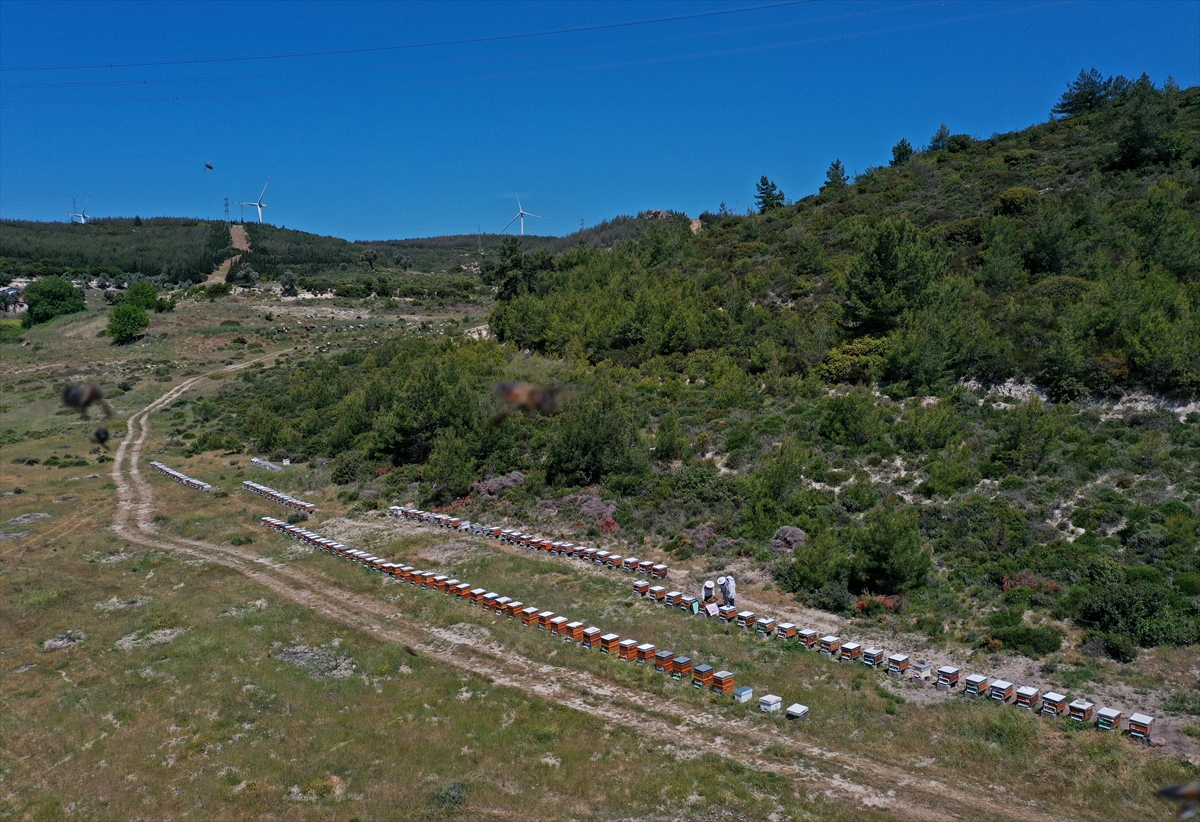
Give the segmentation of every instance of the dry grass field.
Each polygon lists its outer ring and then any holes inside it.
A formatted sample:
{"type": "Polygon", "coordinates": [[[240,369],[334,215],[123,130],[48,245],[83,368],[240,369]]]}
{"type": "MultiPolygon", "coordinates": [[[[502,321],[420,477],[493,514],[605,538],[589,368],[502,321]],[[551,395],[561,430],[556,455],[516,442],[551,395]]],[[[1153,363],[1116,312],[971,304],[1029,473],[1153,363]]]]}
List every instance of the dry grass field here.
{"type": "MultiPolygon", "coordinates": [[[[147,339],[120,349],[95,336],[105,321],[95,310],[25,332],[23,345],[3,344],[0,491],[0,819],[308,819],[875,819],[1170,819],[1173,809],[1152,795],[1160,785],[1196,778],[1180,752],[956,697],[937,699],[874,673],[649,604],[631,595],[629,576],[348,509],[319,469],[293,465],[279,475],[249,466],[249,455],[208,452],[186,460],[176,437],[191,400],[213,396],[243,368],[284,367],[291,351],[398,333],[400,316],[343,315],[324,305],[186,302],[172,314],[154,316],[147,339]],[[429,591],[419,590],[303,547],[261,527],[261,516],[285,516],[285,509],[239,489],[244,478],[302,493],[321,509],[309,529],[727,669],[755,689],[755,702],[743,706],[429,591]],[[95,379],[114,394],[113,443],[105,454],[86,440],[95,425],[59,410],[60,386],[78,378],[95,379]],[[767,692],[811,706],[810,721],[797,725],[757,711],[757,696],[767,692]],[[210,495],[173,483],[148,468],[154,458],[214,485],[210,495]]],[[[427,323],[432,334],[447,317],[406,317],[427,323]]]]}

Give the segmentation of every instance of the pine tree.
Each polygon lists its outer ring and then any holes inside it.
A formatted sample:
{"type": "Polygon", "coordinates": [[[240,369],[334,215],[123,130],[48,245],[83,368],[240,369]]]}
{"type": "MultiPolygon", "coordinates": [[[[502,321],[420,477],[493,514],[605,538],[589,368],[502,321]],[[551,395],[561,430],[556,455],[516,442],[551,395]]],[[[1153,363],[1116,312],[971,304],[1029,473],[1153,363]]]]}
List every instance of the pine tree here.
{"type": "Polygon", "coordinates": [[[926,150],[930,152],[941,151],[947,148],[950,136],[950,132],[946,124],[942,123],[931,138],[926,150]]]}
{"type": "Polygon", "coordinates": [[[826,183],[821,190],[832,189],[839,189],[844,187],[848,184],[849,179],[844,166],[840,159],[835,159],[828,168],[826,178],[826,183]]]}
{"type": "Polygon", "coordinates": [[[1052,113],[1056,115],[1069,116],[1099,109],[1107,105],[1111,98],[1115,82],[1112,77],[1105,79],[1094,67],[1089,71],[1081,70],[1076,80],[1067,84],[1067,90],[1052,109],[1052,113]]]}
{"type": "Polygon", "coordinates": [[[755,202],[761,215],[785,205],[785,195],[773,182],[763,175],[756,187],[757,192],[755,202]]]}
{"type": "Polygon", "coordinates": [[[902,138],[892,149],[892,159],[890,164],[893,166],[898,166],[906,162],[911,159],[915,152],[913,147],[906,139],[902,138]]]}

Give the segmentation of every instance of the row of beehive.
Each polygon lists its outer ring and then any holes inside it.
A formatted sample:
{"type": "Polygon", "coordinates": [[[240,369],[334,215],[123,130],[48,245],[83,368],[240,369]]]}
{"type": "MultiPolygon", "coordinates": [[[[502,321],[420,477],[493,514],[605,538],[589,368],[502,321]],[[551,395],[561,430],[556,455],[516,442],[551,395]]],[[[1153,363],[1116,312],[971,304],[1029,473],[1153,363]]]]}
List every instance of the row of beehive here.
{"type": "Polygon", "coordinates": [[[631,556],[626,557],[613,552],[591,548],[564,541],[555,541],[514,529],[506,529],[496,526],[473,524],[456,517],[400,506],[392,506],[389,510],[389,515],[451,529],[467,531],[533,550],[590,561],[606,567],[658,578],[666,578],[669,569],[667,565],[631,556]]]}
{"type": "MultiPolygon", "coordinates": [[[[600,629],[536,607],[441,574],[391,562],[364,551],[352,548],[303,528],[272,517],[262,517],[263,526],[312,546],[371,568],[402,582],[456,596],[472,605],[496,612],[525,626],[534,626],[587,648],[597,648],[603,653],[640,664],[653,665],[656,670],[681,681],[690,680],[696,689],[710,689],[715,693],[733,695],[739,701],[746,701],[753,692],[749,687],[735,688],[733,672],[715,671],[712,665],[697,664],[689,657],[613,633],[605,633],[600,629]]],[[[763,711],[777,711],[781,701],[779,697],[768,695],[759,700],[763,711]]],[[[791,720],[807,719],[808,707],[797,704],[789,707],[787,713],[791,720]]]]}
{"type": "Polygon", "coordinates": [[[246,490],[298,511],[310,514],[317,510],[314,504],[294,498],[285,493],[248,480],[242,482],[242,488],[246,490]]]}
{"type": "MultiPolygon", "coordinates": [[[[889,655],[880,647],[864,648],[857,642],[844,642],[835,635],[820,636],[815,629],[799,629],[791,622],[777,623],[774,618],[711,603],[699,603],[695,597],[638,579],[633,584],[634,592],[670,607],[677,607],[686,612],[706,617],[715,616],[723,623],[733,624],[764,637],[772,636],[782,641],[795,641],[808,650],[817,650],[823,655],[845,662],[860,662],[876,669],[886,666],[887,674],[898,677],[911,676],[914,681],[923,683],[931,678],[932,665],[923,662],[911,665],[908,655],[900,653],[889,655]]],[[[964,693],[970,698],[984,696],[1002,702],[1011,702],[1029,710],[1037,710],[1040,702],[1040,714],[1066,716],[1081,722],[1091,721],[1094,704],[1080,698],[1068,704],[1066,696],[1053,692],[1044,694],[1032,685],[1014,689],[1013,683],[1002,680],[992,680],[981,674],[966,676],[964,693]]],[[[960,669],[947,665],[936,670],[936,683],[939,690],[950,691],[958,687],[960,680],[960,669]]],[[[1137,738],[1149,739],[1154,718],[1136,712],[1129,719],[1129,733],[1137,738]]],[[[1096,712],[1097,725],[1104,729],[1118,729],[1122,718],[1120,710],[1105,707],[1096,712]]]]}
{"type": "Polygon", "coordinates": [[[211,485],[202,481],[192,478],[180,472],[170,468],[158,461],[153,461],[149,464],[156,471],[180,483],[192,488],[206,492],[211,491],[211,485]]]}
{"type": "Polygon", "coordinates": [[[251,457],[251,464],[257,467],[263,468],[277,473],[282,472],[283,468],[268,461],[257,457],[251,457]]]}

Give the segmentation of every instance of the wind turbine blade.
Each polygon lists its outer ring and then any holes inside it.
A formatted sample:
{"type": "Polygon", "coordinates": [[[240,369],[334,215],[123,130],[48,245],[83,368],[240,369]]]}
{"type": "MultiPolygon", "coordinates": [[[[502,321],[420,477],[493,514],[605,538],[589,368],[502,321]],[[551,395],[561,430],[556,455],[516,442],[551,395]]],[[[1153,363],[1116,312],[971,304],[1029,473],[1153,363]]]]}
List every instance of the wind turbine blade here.
{"type": "Polygon", "coordinates": [[[261,201],[263,197],[271,179],[271,178],[270,174],[262,192],[257,200],[261,201]]]}
{"type": "Polygon", "coordinates": [[[89,194],[87,198],[85,201],[85,205],[81,213],[86,215],[86,210],[90,201],[90,196],[89,194]]]}
{"type": "Polygon", "coordinates": [[[524,216],[530,216],[544,219],[546,218],[539,215],[538,215],[526,212],[524,216]]]}
{"type": "Polygon", "coordinates": [[[506,232],[510,228],[514,222],[516,222],[520,215],[518,215],[511,220],[504,228],[500,233],[502,234],[506,232]]]}

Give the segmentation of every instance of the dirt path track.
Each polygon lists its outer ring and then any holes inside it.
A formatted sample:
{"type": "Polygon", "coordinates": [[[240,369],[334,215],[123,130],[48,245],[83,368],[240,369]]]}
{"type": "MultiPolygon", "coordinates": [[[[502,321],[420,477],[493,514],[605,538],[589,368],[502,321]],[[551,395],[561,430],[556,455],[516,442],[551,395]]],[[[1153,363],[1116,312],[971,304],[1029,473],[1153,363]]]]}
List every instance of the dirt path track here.
{"type": "MultiPolygon", "coordinates": [[[[935,821],[974,817],[1048,822],[1065,818],[1061,813],[1044,813],[1027,801],[978,786],[952,787],[899,768],[804,742],[788,727],[765,725],[752,718],[736,721],[672,700],[616,685],[584,672],[566,670],[521,657],[497,645],[482,647],[457,639],[453,632],[401,617],[385,602],[341,589],[249,550],[161,534],[153,522],[154,492],[140,472],[139,462],[150,433],[150,415],[190,389],[202,376],[185,381],[127,419],[127,434],[116,452],[112,476],[118,489],[119,503],[113,525],[118,535],[142,546],[185,554],[225,566],[268,588],[276,594],[354,628],[368,632],[383,641],[411,645],[437,659],[493,681],[630,728],[677,749],[719,755],[765,771],[789,775],[803,791],[828,795],[886,810],[893,817],[935,821]],[[762,758],[767,746],[794,752],[792,761],[762,758]]],[[[225,368],[229,372],[250,366],[253,361],[225,368]]]]}

